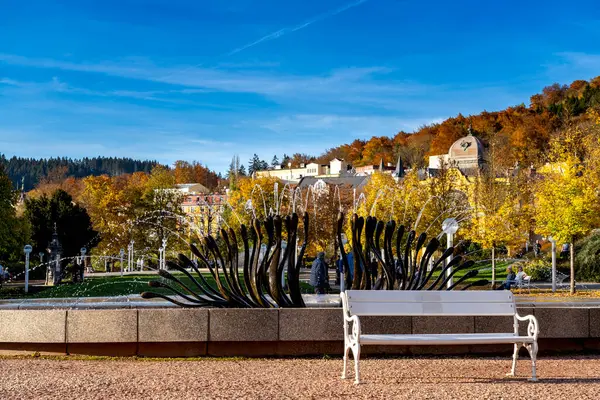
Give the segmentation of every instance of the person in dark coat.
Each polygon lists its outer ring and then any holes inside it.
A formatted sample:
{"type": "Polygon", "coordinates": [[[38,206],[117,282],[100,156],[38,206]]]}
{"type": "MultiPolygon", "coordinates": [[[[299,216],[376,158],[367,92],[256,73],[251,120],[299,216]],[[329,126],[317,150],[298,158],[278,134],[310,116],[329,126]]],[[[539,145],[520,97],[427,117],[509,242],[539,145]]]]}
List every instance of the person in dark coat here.
{"type": "Polygon", "coordinates": [[[310,285],[314,287],[316,294],[325,294],[327,289],[329,285],[328,280],[328,267],[325,261],[325,256],[324,252],[319,252],[311,267],[310,281],[310,285]]]}
{"type": "Polygon", "coordinates": [[[539,240],[536,240],[535,244],[534,245],[534,251],[535,257],[541,256],[540,255],[542,246],[539,240]]]}
{"type": "MultiPolygon", "coordinates": [[[[354,274],[354,265],[353,254],[352,252],[348,252],[347,254],[346,252],[346,259],[348,263],[349,266],[350,280],[353,280],[354,274]]],[[[337,261],[337,270],[339,274],[343,273],[343,267],[344,269],[343,261],[341,255],[337,261]]]]}
{"type": "Polygon", "coordinates": [[[511,266],[507,266],[507,277],[505,281],[496,289],[498,290],[510,290],[511,286],[515,284],[516,276],[511,266]]]}

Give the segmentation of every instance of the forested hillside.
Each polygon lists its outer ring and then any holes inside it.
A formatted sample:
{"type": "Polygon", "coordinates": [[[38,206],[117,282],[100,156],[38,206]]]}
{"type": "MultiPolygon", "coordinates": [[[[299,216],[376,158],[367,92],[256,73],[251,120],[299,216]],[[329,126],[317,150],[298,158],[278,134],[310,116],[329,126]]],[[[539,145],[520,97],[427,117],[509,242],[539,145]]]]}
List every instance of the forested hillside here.
{"type": "Polygon", "coordinates": [[[334,157],[342,158],[356,166],[372,164],[377,165],[382,158],[386,162],[395,162],[399,155],[407,165],[420,166],[424,164],[427,155],[445,154],[454,141],[468,134],[470,126],[473,134],[479,137],[487,147],[492,140],[502,156],[501,161],[507,165],[513,165],[517,161],[523,164],[538,164],[546,161],[547,148],[550,138],[568,125],[590,118],[588,111],[600,108],[600,76],[589,81],[577,80],[568,85],[554,84],[543,89],[542,93],[531,96],[529,105],[522,104],[495,112],[483,112],[479,114],[466,117],[460,114],[441,123],[424,126],[414,133],[399,132],[393,136],[373,137],[367,140],[354,140],[353,142],[329,149],[315,159],[322,162],[327,162],[334,157]]]}
{"type": "Polygon", "coordinates": [[[59,181],[67,177],[81,178],[92,175],[97,176],[105,174],[112,176],[137,172],[149,173],[157,163],[156,161],[147,161],[135,160],[130,158],[100,157],[78,159],[62,158],[39,159],[15,157],[7,158],[0,153],[0,164],[4,165],[7,174],[15,187],[21,188],[21,182],[25,183],[25,191],[31,190],[39,183],[44,180],[59,181]]]}

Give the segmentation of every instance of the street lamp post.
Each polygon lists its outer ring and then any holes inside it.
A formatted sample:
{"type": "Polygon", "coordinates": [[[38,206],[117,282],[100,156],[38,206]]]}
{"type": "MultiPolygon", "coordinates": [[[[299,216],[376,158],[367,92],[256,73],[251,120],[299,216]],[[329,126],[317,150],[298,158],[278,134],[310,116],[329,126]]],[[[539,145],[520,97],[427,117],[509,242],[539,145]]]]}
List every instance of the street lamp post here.
{"type": "Polygon", "coordinates": [[[166,249],[166,242],[167,242],[166,238],[163,238],[162,241],[162,245],[159,249],[159,264],[158,268],[161,269],[166,269],[165,257],[166,249]]]}
{"type": "Polygon", "coordinates": [[[24,289],[25,293],[28,293],[29,277],[29,266],[30,254],[32,250],[32,246],[27,244],[24,248],[25,258],[25,285],[24,289]]]}
{"type": "Polygon", "coordinates": [[[124,264],[124,249],[120,249],[120,268],[121,276],[123,276],[124,264]]]}
{"type": "Polygon", "coordinates": [[[86,247],[82,247],[81,249],[80,247],[80,252],[82,261],[81,276],[81,281],[82,283],[84,279],[84,275],[87,264],[85,254],[86,256],[87,251],[86,247]]]}
{"type": "MultiPolygon", "coordinates": [[[[447,249],[453,247],[453,236],[457,231],[459,226],[457,220],[454,218],[448,218],[443,221],[442,226],[442,231],[446,234],[447,238],[447,249]]],[[[447,287],[450,288],[453,284],[453,278],[450,278],[447,283],[447,287]]],[[[452,268],[449,268],[446,273],[449,277],[452,272],[452,268]]],[[[451,254],[447,261],[448,263],[452,260],[453,256],[451,254]]]]}
{"type": "Polygon", "coordinates": [[[556,240],[552,237],[547,238],[549,239],[552,245],[552,253],[551,251],[552,259],[552,291],[555,292],[556,290],[556,240]]]}
{"type": "Polygon", "coordinates": [[[128,269],[130,272],[133,271],[134,267],[133,265],[134,259],[134,240],[131,240],[128,246],[128,269]]]}

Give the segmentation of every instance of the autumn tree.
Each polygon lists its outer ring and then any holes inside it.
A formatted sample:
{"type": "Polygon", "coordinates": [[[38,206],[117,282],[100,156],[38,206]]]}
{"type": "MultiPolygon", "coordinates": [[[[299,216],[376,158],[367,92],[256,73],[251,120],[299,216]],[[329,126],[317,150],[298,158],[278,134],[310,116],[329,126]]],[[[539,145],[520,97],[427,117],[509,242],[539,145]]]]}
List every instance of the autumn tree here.
{"type": "Polygon", "coordinates": [[[441,232],[441,228],[443,220],[451,217],[456,219],[460,222],[465,221],[467,224],[471,210],[467,195],[469,182],[463,174],[456,168],[452,165],[446,162],[442,162],[440,166],[430,178],[424,183],[426,187],[427,198],[420,211],[420,218],[417,222],[424,225],[428,231],[441,232]]]}
{"type": "Polygon", "coordinates": [[[482,245],[486,249],[491,249],[492,273],[492,283],[496,280],[496,268],[495,249],[502,244],[508,246],[523,238],[523,232],[525,228],[524,219],[526,207],[520,207],[518,192],[523,188],[518,186],[519,180],[519,169],[509,170],[502,161],[502,155],[504,151],[504,144],[500,137],[491,137],[488,148],[487,157],[487,162],[484,167],[468,186],[469,200],[471,208],[470,222],[466,237],[471,240],[482,245]]]}
{"type": "Polygon", "coordinates": [[[380,137],[374,137],[369,140],[364,147],[362,158],[362,163],[365,165],[374,164],[379,164],[382,159],[384,163],[393,162],[393,156],[394,146],[392,140],[388,137],[382,136],[380,137]]]}
{"type": "Polygon", "coordinates": [[[106,256],[117,256],[121,249],[125,249],[132,239],[138,252],[155,259],[164,238],[167,242],[168,249],[174,252],[185,249],[185,234],[190,228],[190,222],[185,217],[180,207],[183,196],[174,189],[176,177],[172,170],[157,165],[150,174],[136,173],[131,175],[88,177],[83,180],[85,188],[81,196],[81,201],[88,209],[94,228],[100,232],[100,239],[97,252],[106,256]]]}
{"type": "Polygon", "coordinates": [[[238,186],[235,190],[231,190],[229,194],[229,203],[232,209],[225,215],[228,225],[232,227],[239,227],[241,222],[249,227],[253,218],[257,218],[263,220],[268,216],[274,214],[277,210],[275,202],[275,184],[278,184],[278,191],[284,187],[279,179],[272,177],[260,177],[255,179],[249,178],[240,178],[238,182],[238,186]]]}
{"type": "Polygon", "coordinates": [[[477,177],[470,188],[470,198],[472,210],[470,227],[467,231],[466,237],[475,242],[481,244],[484,249],[491,249],[492,273],[492,283],[496,280],[495,249],[501,245],[508,245],[522,238],[519,209],[513,190],[515,186],[511,184],[509,176],[498,177],[487,172],[477,177]]]}
{"type": "Polygon", "coordinates": [[[336,239],[338,215],[340,211],[344,212],[347,222],[352,214],[353,188],[350,186],[327,184],[323,181],[318,181],[309,188],[305,190],[307,198],[306,205],[306,210],[309,216],[309,238],[306,253],[310,255],[316,255],[320,250],[333,257],[337,255],[337,246],[336,239]]]}
{"type": "Polygon", "coordinates": [[[193,167],[190,163],[186,161],[179,160],[175,162],[174,169],[175,180],[177,184],[190,183],[195,183],[193,167]]]}
{"type": "Polygon", "coordinates": [[[447,154],[449,148],[454,142],[462,137],[467,135],[469,124],[472,122],[465,120],[467,119],[460,114],[455,118],[451,118],[437,125],[436,133],[431,142],[430,155],[447,154]]]}
{"type": "Polygon", "coordinates": [[[536,188],[536,225],[540,233],[553,237],[556,241],[570,243],[571,295],[575,292],[574,243],[576,239],[588,234],[597,223],[600,210],[598,206],[598,195],[595,184],[594,176],[581,160],[578,153],[581,149],[583,131],[577,127],[567,129],[562,138],[552,142],[551,164],[547,168],[536,188]]]}
{"type": "Polygon", "coordinates": [[[307,164],[313,161],[314,157],[307,154],[300,153],[296,153],[292,155],[290,162],[292,163],[292,167],[295,168],[299,167],[302,164],[307,164]]]}
{"type": "Polygon", "coordinates": [[[399,223],[409,222],[414,222],[410,214],[407,219],[404,211],[417,203],[416,196],[411,198],[408,194],[414,194],[412,189],[417,189],[425,190],[425,186],[414,186],[411,190],[405,184],[408,178],[398,184],[390,174],[381,173],[377,170],[370,178],[364,189],[364,197],[359,195],[357,202],[357,212],[361,217],[374,216],[381,220],[395,219],[399,223]]]}

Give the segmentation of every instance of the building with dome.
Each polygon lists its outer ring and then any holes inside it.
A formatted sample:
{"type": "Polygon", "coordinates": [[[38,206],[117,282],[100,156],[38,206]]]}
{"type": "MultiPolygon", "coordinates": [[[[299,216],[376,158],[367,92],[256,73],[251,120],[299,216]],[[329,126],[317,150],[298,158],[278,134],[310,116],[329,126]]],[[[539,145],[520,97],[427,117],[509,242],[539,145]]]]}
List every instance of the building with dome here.
{"type": "Polygon", "coordinates": [[[444,167],[457,168],[466,176],[472,176],[478,174],[485,164],[485,150],[481,141],[476,137],[471,134],[459,139],[451,145],[447,154],[430,156],[428,170],[430,176],[435,175],[436,171],[444,167]]]}

